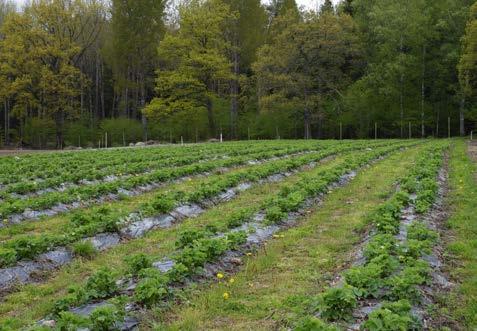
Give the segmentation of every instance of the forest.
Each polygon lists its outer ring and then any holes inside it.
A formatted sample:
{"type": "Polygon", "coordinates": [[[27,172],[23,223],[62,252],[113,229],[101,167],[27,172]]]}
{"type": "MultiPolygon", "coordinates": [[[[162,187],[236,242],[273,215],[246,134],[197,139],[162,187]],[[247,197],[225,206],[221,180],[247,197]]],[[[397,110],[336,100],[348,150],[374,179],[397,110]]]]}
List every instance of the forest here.
{"type": "Polygon", "coordinates": [[[46,148],[121,146],[140,141],[173,142],[194,142],[222,138],[228,140],[265,139],[323,139],[444,137],[469,135],[475,127],[477,116],[475,104],[477,83],[477,4],[470,0],[344,0],[337,4],[326,0],[314,11],[299,7],[294,0],[274,0],[264,3],[259,0],[31,0],[20,8],[10,0],[0,0],[0,145],[13,147],[46,148]]]}

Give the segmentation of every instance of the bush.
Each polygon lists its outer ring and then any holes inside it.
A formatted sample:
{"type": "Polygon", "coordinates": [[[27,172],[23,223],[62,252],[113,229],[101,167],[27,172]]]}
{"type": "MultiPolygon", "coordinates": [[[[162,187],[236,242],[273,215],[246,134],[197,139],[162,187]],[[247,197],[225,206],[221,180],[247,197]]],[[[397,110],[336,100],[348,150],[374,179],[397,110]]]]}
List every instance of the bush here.
{"type": "Polygon", "coordinates": [[[135,292],[134,297],[137,302],[142,304],[148,307],[150,307],[157,303],[168,295],[167,282],[168,284],[169,278],[166,276],[161,274],[155,269],[153,269],[154,272],[149,273],[148,277],[141,280],[137,285],[135,292]]]}
{"type": "Polygon", "coordinates": [[[119,323],[123,321],[124,317],[124,312],[120,310],[114,306],[108,306],[110,305],[97,308],[92,312],[90,317],[91,325],[91,330],[104,331],[111,331],[120,330],[119,323]]]}
{"type": "Polygon", "coordinates": [[[383,331],[406,330],[417,330],[421,329],[419,321],[411,313],[411,306],[409,302],[404,300],[392,303],[386,303],[380,308],[372,312],[369,316],[367,321],[365,321],[361,327],[362,330],[373,331],[383,331]]]}
{"type": "Polygon", "coordinates": [[[67,311],[71,307],[75,305],[79,304],[87,300],[87,294],[85,290],[81,287],[76,286],[72,286],[68,288],[68,292],[65,296],[58,300],[54,303],[53,312],[54,315],[60,315],[62,311],[67,311]]]}
{"type": "Polygon", "coordinates": [[[345,320],[349,319],[352,315],[353,309],[357,307],[357,300],[355,292],[356,291],[352,286],[346,285],[341,288],[330,288],[321,295],[319,299],[319,310],[323,318],[330,321],[345,320]]]}
{"type": "Polygon", "coordinates": [[[111,271],[107,268],[102,268],[90,277],[87,281],[86,286],[86,290],[89,297],[96,299],[105,298],[113,294],[117,291],[117,286],[115,280],[111,274],[111,271]]]}
{"type": "Polygon", "coordinates": [[[347,283],[360,290],[359,297],[378,297],[378,292],[381,287],[383,283],[382,277],[383,273],[383,269],[380,265],[372,263],[367,264],[369,265],[363,266],[353,267],[347,271],[344,275],[347,283]]]}
{"type": "Polygon", "coordinates": [[[75,331],[79,329],[84,328],[88,326],[88,319],[78,315],[70,312],[63,311],[59,313],[59,317],[56,321],[56,328],[57,330],[66,331],[75,331]]]}
{"type": "Polygon", "coordinates": [[[97,250],[91,242],[92,241],[82,241],[74,244],[73,243],[72,250],[74,254],[74,255],[83,257],[88,259],[93,257],[97,252],[97,250]]]}
{"type": "Polygon", "coordinates": [[[137,254],[130,256],[128,256],[124,259],[126,263],[128,268],[128,272],[133,275],[136,276],[144,269],[152,267],[152,262],[150,258],[146,255],[142,253],[138,254],[137,254]]]}
{"type": "Polygon", "coordinates": [[[192,244],[196,241],[205,237],[206,237],[207,233],[206,231],[198,229],[185,229],[181,231],[180,231],[178,235],[178,239],[176,241],[176,247],[181,248],[187,247],[188,246],[192,246],[192,244]]]}
{"type": "Polygon", "coordinates": [[[226,237],[228,242],[228,248],[231,249],[236,249],[241,245],[245,244],[247,240],[247,233],[244,231],[236,231],[238,232],[233,232],[229,233],[226,237]]]}
{"type": "Polygon", "coordinates": [[[101,136],[104,136],[106,132],[108,135],[108,146],[123,146],[123,133],[126,145],[132,142],[137,142],[143,140],[143,130],[142,125],[139,121],[123,118],[117,118],[115,119],[108,119],[104,120],[100,123],[99,132],[101,136]]]}
{"type": "Polygon", "coordinates": [[[13,265],[17,260],[17,255],[15,250],[13,249],[4,248],[0,248],[0,267],[4,268],[13,265]]]}
{"type": "Polygon", "coordinates": [[[297,322],[296,326],[293,331],[338,331],[339,329],[334,326],[329,325],[317,318],[308,316],[308,317],[303,318],[297,322]]]}
{"type": "Polygon", "coordinates": [[[278,206],[274,206],[269,208],[266,210],[266,220],[270,222],[271,223],[278,223],[284,219],[287,215],[286,213],[281,210],[278,206]]]}

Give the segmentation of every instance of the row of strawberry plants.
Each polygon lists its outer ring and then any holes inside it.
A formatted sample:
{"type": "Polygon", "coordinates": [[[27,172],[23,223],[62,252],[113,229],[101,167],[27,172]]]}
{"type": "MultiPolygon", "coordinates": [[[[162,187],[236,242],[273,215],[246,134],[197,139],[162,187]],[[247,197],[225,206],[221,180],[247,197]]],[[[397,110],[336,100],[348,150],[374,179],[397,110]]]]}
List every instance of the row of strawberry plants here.
{"type": "MultiPolygon", "coordinates": [[[[143,254],[132,256],[126,258],[127,272],[125,276],[134,278],[136,284],[132,298],[135,303],[146,307],[150,307],[173,296],[172,286],[182,283],[184,280],[200,273],[204,264],[213,262],[220,258],[225,252],[237,249],[247,241],[247,232],[233,230],[250,221],[253,215],[262,210],[267,214],[265,221],[269,224],[279,224],[285,220],[290,212],[299,210],[307,200],[327,191],[330,185],[337,182],[342,176],[365,165],[374,159],[394,151],[403,146],[399,145],[368,152],[350,155],[335,168],[310,174],[302,174],[300,179],[295,185],[284,185],[276,196],[272,197],[261,205],[249,207],[237,211],[222,221],[230,231],[219,236],[216,229],[213,225],[201,230],[188,230],[180,232],[176,241],[176,246],[179,250],[173,257],[174,264],[171,270],[163,273],[153,267],[152,260],[143,254]],[[271,210],[280,210],[281,217],[277,217],[271,210]],[[288,204],[287,200],[293,201],[288,204]]],[[[84,286],[70,288],[68,295],[55,303],[52,313],[57,320],[58,325],[64,325],[68,327],[95,326],[99,318],[109,321],[109,327],[118,325],[117,321],[123,319],[125,314],[124,305],[128,299],[117,295],[121,293],[122,289],[118,287],[117,277],[113,277],[111,271],[107,269],[102,269],[88,278],[84,286]],[[115,306],[111,305],[103,306],[92,313],[89,319],[82,318],[68,311],[71,307],[80,305],[88,302],[107,299],[115,296],[111,303],[119,303],[115,306]]]]}
{"type": "MultiPolygon", "coordinates": [[[[61,192],[51,192],[38,196],[31,197],[26,199],[12,200],[4,200],[0,206],[0,217],[6,218],[12,215],[21,213],[28,209],[39,211],[47,209],[59,204],[70,204],[74,202],[86,201],[110,194],[116,194],[121,190],[130,190],[140,186],[155,183],[159,183],[173,180],[182,177],[206,172],[225,167],[239,166],[245,164],[250,160],[263,159],[287,155],[288,151],[270,151],[249,155],[244,155],[222,160],[215,160],[178,167],[169,167],[138,176],[135,176],[110,182],[103,182],[93,185],[73,187],[61,192]]],[[[339,146],[349,146],[347,145],[336,145],[339,146]]],[[[360,146],[355,144],[349,144],[352,145],[360,146]]]]}
{"type": "Polygon", "coordinates": [[[51,163],[47,166],[36,168],[39,176],[34,176],[30,172],[8,173],[10,184],[4,185],[1,192],[8,192],[25,193],[66,183],[78,183],[83,180],[96,180],[111,175],[135,174],[162,167],[173,165],[183,165],[200,161],[203,159],[211,159],[223,157],[230,157],[259,152],[293,148],[302,148],[305,150],[322,146],[326,146],[326,144],[309,144],[299,144],[296,146],[268,145],[237,146],[220,146],[220,148],[199,148],[193,149],[189,148],[159,149],[154,149],[155,153],[142,153],[141,149],[135,150],[129,158],[125,156],[117,158],[120,160],[103,159],[98,155],[98,160],[92,164],[84,161],[71,164],[66,172],[63,167],[51,163]],[[11,183],[11,179],[16,179],[12,182],[11,183]]]}
{"type": "Polygon", "coordinates": [[[310,310],[317,313],[321,319],[314,317],[306,317],[297,323],[296,330],[302,330],[319,325],[323,330],[337,330],[336,326],[327,324],[321,320],[335,322],[350,321],[359,301],[373,299],[386,301],[367,316],[367,320],[360,326],[362,330],[413,330],[421,328],[420,321],[411,312],[412,304],[419,301],[419,286],[429,281],[430,266],[420,257],[429,252],[437,239],[437,234],[418,221],[411,223],[404,232],[401,222],[402,211],[409,205],[420,214],[427,212],[434,202],[437,195],[436,177],[442,162],[443,145],[439,145],[427,149],[418,159],[414,168],[400,183],[400,190],[374,212],[370,216],[375,233],[364,248],[363,254],[366,260],[363,265],[353,267],[344,273],[344,286],[329,288],[310,304],[310,310]],[[401,232],[407,233],[407,239],[403,244],[395,237],[401,232]]]}
{"type": "Polygon", "coordinates": [[[0,167],[5,170],[0,176],[0,183],[3,184],[13,183],[25,179],[44,179],[55,176],[60,176],[66,172],[74,172],[87,169],[98,169],[121,165],[125,163],[132,163],[155,160],[156,159],[166,159],[170,156],[178,157],[196,153],[198,151],[204,153],[215,154],[226,153],[233,157],[236,152],[244,151],[248,149],[284,148],[296,146],[306,146],[323,145],[323,142],[298,142],[294,144],[287,142],[264,142],[263,144],[238,142],[236,143],[214,144],[202,144],[193,146],[136,148],[132,154],[130,149],[120,149],[104,151],[87,151],[63,153],[36,154],[31,156],[11,157],[2,158],[0,161],[0,167]]]}
{"type": "MultiPolygon", "coordinates": [[[[242,182],[256,182],[271,175],[299,168],[299,167],[319,160],[330,155],[356,149],[357,146],[342,145],[317,153],[313,153],[294,158],[278,160],[272,163],[266,163],[249,167],[232,173],[211,176],[203,179],[199,182],[195,189],[191,190],[178,189],[155,195],[148,202],[144,203],[134,212],[145,217],[170,212],[178,205],[197,202],[216,196],[228,189],[236,186],[242,182]]],[[[31,259],[55,247],[69,245],[86,237],[105,232],[119,232],[129,212],[118,212],[110,207],[100,207],[90,210],[76,212],[70,217],[66,228],[72,230],[58,234],[42,234],[34,236],[20,236],[2,243],[0,253],[0,266],[5,267],[13,264],[17,261],[24,259],[31,259]]]]}
{"type": "MultiPolygon", "coordinates": [[[[103,179],[108,176],[119,176],[123,178],[129,175],[140,175],[168,167],[189,165],[198,162],[210,161],[227,157],[231,157],[226,148],[217,153],[212,153],[209,151],[203,151],[176,156],[172,155],[164,156],[158,156],[151,160],[143,160],[136,163],[128,161],[112,167],[103,167],[99,169],[88,166],[83,169],[72,169],[67,174],[63,171],[58,175],[50,177],[40,181],[36,180],[19,181],[6,186],[0,191],[0,198],[8,201],[14,199],[9,193],[24,194],[41,190],[58,187],[63,184],[77,184],[86,181],[95,181],[103,179]]],[[[253,155],[264,152],[291,153],[295,153],[316,150],[316,146],[308,145],[310,146],[303,146],[280,148],[261,147],[255,148],[245,148],[238,151],[234,151],[234,156],[253,155]]]]}

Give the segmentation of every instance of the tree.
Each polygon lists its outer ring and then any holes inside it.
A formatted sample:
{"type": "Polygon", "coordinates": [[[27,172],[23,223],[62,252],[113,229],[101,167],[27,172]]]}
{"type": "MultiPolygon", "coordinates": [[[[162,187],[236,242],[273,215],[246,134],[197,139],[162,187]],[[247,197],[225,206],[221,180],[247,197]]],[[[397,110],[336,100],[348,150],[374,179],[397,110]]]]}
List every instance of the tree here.
{"type": "Polygon", "coordinates": [[[231,71],[232,65],[228,57],[231,45],[227,39],[225,32],[230,21],[236,19],[236,15],[231,12],[229,7],[220,0],[191,0],[187,5],[180,8],[180,30],[167,33],[159,49],[160,66],[157,71],[156,90],[157,95],[146,108],[145,112],[148,117],[159,117],[174,113],[181,112],[207,110],[210,136],[216,137],[216,128],[213,110],[213,101],[221,92],[226,90],[229,81],[234,78],[231,71]]]}
{"type": "Polygon", "coordinates": [[[230,83],[230,95],[231,99],[230,116],[231,138],[236,140],[237,136],[237,123],[239,107],[238,100],[240,92],[240,75],[251,75],[251,64],[255,61],[257,49],[262,45],[265,40],[265,33],[267,18],[265,10],[259,0],[224,0],[225,3],[229,4],[231,10],[238,14],[238,18],[230,21],[230,25],[227,30],[229,33],[228,39],[231,45],[229,57],[233,65],[232,71],[234,76],[230,83]]]}
{"type": "Polygon", "coordinates": [[[458,64],[459,81],[461,89],[462,98],[459,117],[460,121],[460,135],[465,136],[465,131],[464,120],[465,122],[464,106],[465,98],[469,99],[476,96],[477,88],[477,2],[471,6],[469,19],[466,28],[465,34],[462,40],[462,52],[460,60],[458,64]]]}
{"type": "Polygon", "coordinates": [[[320,9],[320,13],[334,13],[334,8],[333,4],[331,0],[325,0],[323,4],[321,5],[320,9]]]}
{"type": "MultiPolygon", "coordinates": [[[[107,60],[113,71],[115,93],[120,114],[129,118],[138,118],[139,112],[152,97],[152,92],[154,84],[154,71],[157,65],[157,47],[165,32],[163,19],[166,0],[161,0],[112,0],[111,42],[105,49],[107,60]]],[[[146,117],[141,115],[144,128],[145,140],[147,135],[146,126],[146,117]]]]}
{"type": "Polygon", "coordinates": [[[91,22],[85,18],[88,6],[96,6],[97,2],[86,3],[82,1],[52,0],[39,0],[24,8],[24,12],[9,16],[3,27],[4,39],[0,43],[2,65],[0,73],[4,92],[3,98],[12,101],[14,114],[23,121],[28,116],[48,117],[54,119],[56,126],[56,147],[63,147],[63,129],[66,118],[74,115],[77,109],[77,98],[80,93],[80,84],[86,84],[84,76],[77,67],[78,62],[97,37],[98,31],[89,29],[91,22]]]}
{"type": "MultiPolygon", "coordinates": [[[[320,124],[324,116],[323,107],[326,101],[340,96],[344,88],[350,84],[353,73],[353,64],[361,55],[359,40],[356,37],[354,23],[349,15],[335,15],[331,13],[323,13],[306,21],[291,26],[276,37],[272,43],[261,48],[258,59],[254,66],[258,79],[261,110],[270,111],[277,107],[284,107],[288,105],[288,109],[300,109],[304,125],[304,136],[306,140],[312,137],[311,129],[312,119],[317,118],[320,124]]],[[[319,127],[318,137],[322,134],[319,127]]]]}

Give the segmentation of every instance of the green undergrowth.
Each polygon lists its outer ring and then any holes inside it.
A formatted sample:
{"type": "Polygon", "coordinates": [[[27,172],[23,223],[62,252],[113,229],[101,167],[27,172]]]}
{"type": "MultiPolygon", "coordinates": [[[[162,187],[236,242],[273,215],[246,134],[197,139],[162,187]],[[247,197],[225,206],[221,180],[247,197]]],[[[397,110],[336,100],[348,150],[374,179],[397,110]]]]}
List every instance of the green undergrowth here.
{"type": "MultiPolygon", "coordinates": [[[[174,306],[169,310],[152,311],[144,319],[144,328],[180,330],[249,329],[258,330],[287,328],[295,325],[299,319],[302,323],[302,330],[306,330],[307,325],[320,325],[320,322],[310,318],[306,321],[301,321],[310,313],[303,308],[318,302],[311,302],[321,291],[335,271],[344,267],[349,253],[354,245],[359,239],[359,231],[366,227],[368,211],[383,202],[394,188],[395,182],[407,168],[411,167],[416,156],[422,148],[415,148],[392,156],[363,171],[349,185],[335,190],[326,197],[321,207],[311,208],[298,227],[281,232],[255,256],[248,257],[242,270],[237,275],[227,275],[209,290],[201,286],[186,290],[181,305],[174,306]]],[[[342,298],[349,298],[349,294],[344,293],[342,298]]]]}
{"type": "Polygon", "coordinates": [[[450,255],[446,257],[446,270],[451,274],[453,281],[458,284],[451,294],[442,298],[440,302],[440,310],[435,315],[443,315],[452,319],[455,327],[464,330],[473,330],[477,328],[477,212],[477,164],[468,156],[466,143],[462,140],[458,140],[454,144],[450,157],[449,166],[449,185],[448,203],[451,213],[448,223],[449,231],[444,235],[450,255]]]}

